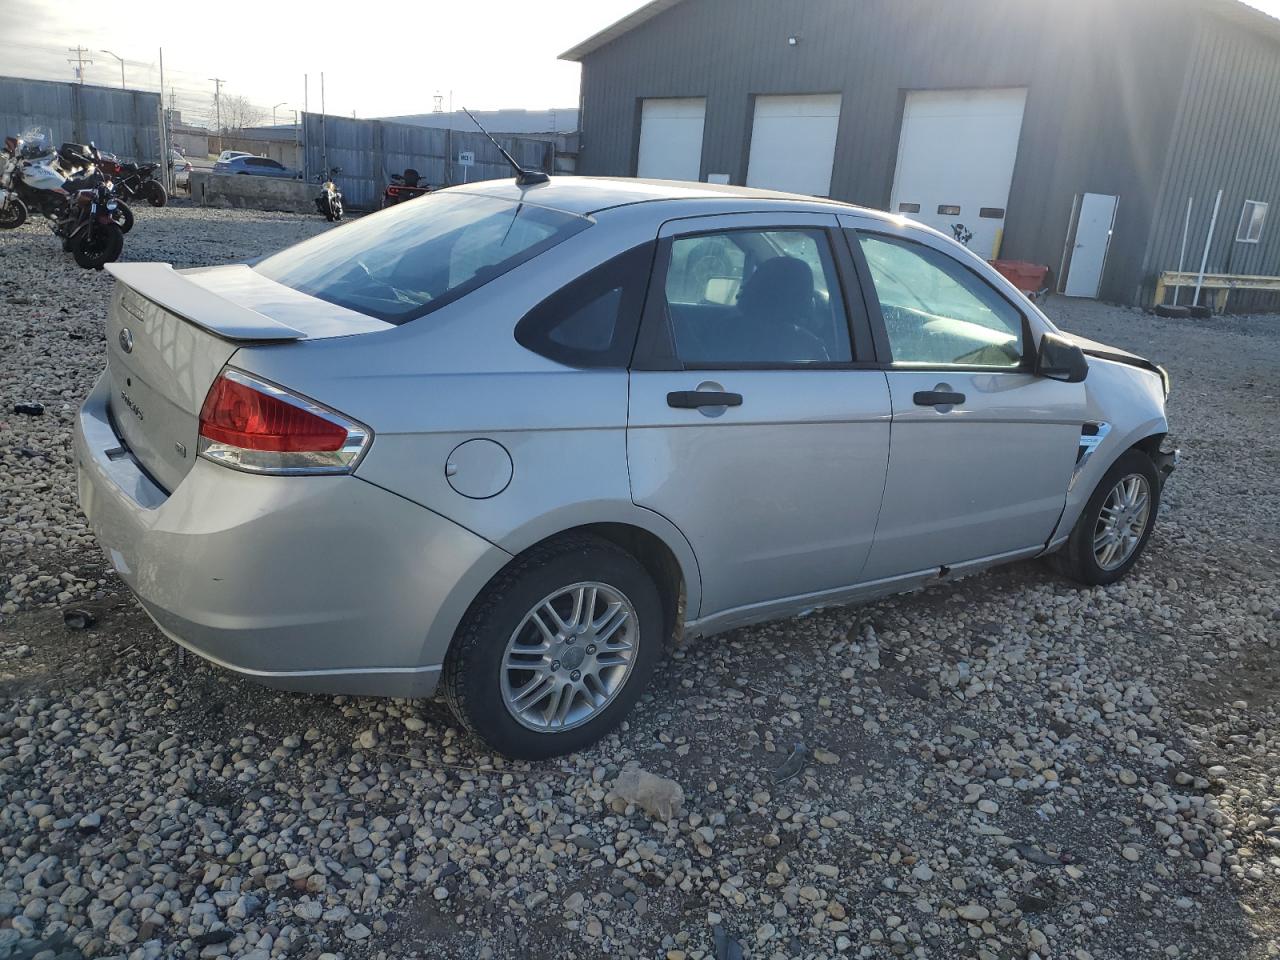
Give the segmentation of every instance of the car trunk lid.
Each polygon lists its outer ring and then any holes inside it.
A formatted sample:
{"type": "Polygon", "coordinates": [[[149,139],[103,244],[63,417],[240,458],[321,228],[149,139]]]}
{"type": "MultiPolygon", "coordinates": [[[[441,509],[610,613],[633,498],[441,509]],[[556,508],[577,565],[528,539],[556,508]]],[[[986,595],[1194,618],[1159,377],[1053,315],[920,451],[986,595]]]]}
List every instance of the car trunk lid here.
{"type": "Polygon", "coordinates": [[[199,414],[209,389],[223,368],[242,345],[282,345],[302,340],[386,330],[390,325],[286,288],[240,264],[178,274],[167,263],[108,264],[118,281],[113,292],[107,324],[108,375],[111,387],[110,410],[118,435],[142,467],[166,490],[173,490],[191,468],[198,450],[199,414]]]}

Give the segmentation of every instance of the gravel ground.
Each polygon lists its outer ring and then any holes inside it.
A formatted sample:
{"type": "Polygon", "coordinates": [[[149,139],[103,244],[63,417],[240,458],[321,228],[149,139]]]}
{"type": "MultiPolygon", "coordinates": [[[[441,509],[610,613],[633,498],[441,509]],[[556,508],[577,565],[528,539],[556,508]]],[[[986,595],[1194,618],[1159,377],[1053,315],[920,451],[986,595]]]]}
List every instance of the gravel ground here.
{"type": "MultiPolygon", "coordinates": [[[[109,277],[77,270],[44,229],[29,225],[0,237],[0,958],[157,957],[701,957],[1256,958],[1280,956],[1280,612],[1277,400],[1280,395],[1280,317],[1172,322],[1101,304],[1051,301],[1048,311],[1065,327],[1163,360],[1174,377],[1169,415],[1184,455],[1146,558],[1124,584],[1081,591],[1030,562],[918,594],[691,642],[671,655],[625,728],[585,754],[538,766],[496,759],[455,728],[442,704],[272,693],[194,661],[181,662],[104,565],[76,507],[69,438],[73,409],[99,369],[109,277]],[[681,786],[680,809],[649,814],[619,796],[618,775],[634,764],[681,786]],[[88,609],[97,624],[75,632],[62,621],[65,607],[88,609]],[[44,403],[42,417],[11,414],[14,403],[44,403]]],[[[191,266],[257,255],[327,228],[317,217],[142,208],[125,255],[191,266]]]]}

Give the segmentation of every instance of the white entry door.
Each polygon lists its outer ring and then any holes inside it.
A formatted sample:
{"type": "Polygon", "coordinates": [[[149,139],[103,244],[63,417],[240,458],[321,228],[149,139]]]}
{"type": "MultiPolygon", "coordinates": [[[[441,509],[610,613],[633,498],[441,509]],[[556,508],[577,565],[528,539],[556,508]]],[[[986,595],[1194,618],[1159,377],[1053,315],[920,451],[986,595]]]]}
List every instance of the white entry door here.
{"type": "Polygon", "coordinates": [[[1065,296],[1094,298],[1098,295],[1115,219],[1118,202],[1117,196],[1086,193],[1081,200],[1064,291],[1065,296]]]}
{"type": "Polygon", "coordinates": [[[700,177],[705,113],[705,98],[663,98],[644,100],[642,104],[641,128],[636,175],[641,178],[698,181],[700,177]]]}
{"type": "Polygon", "coordinates": [[[826,197],[830,195],[831,180],[841,103],[840,94],[787,96],[760,96],[756,97],[747,179],[748,186],[826,197]]]}
{"type": "Polygon", "coordinates": [[[1026,89],[927,90],[907,92],[890,210],[919,221],[956,238],[985,259],[995,258],[1001,241],[1026,100],[1026,89]]]}

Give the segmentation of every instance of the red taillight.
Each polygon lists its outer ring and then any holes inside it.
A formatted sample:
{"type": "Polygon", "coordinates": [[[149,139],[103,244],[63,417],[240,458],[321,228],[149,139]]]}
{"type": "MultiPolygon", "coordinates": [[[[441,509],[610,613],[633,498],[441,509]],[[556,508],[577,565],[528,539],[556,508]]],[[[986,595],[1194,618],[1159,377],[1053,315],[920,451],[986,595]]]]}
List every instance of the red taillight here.
{"type": "Polygon", "coordinates": [[[347,472],[368,443],[369,431],[359,424],[266,382],[234,370],[226,370],[215,381],[204,402],[199,417],[200,455],[208,459],[251,472],[272,473],[320,473],[347,472]]]}

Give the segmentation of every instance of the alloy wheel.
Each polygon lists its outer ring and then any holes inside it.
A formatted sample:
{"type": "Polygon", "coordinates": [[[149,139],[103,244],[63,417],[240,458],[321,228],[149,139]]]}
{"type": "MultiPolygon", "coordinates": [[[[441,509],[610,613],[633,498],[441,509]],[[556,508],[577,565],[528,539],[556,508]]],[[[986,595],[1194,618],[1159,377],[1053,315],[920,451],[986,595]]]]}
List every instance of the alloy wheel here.
{"type": "Polygon", "coordinates": [[[1100,510],[1094,531],[1093,546],[1095,559],[1102,570],[1109,572],[1119,568],[1132,557],[1141,541],[1148,523],[1151,503],[1151,492],[1147,478],[1139,474],[1130,474],[1121,478],[1109,492],[1100,510]]]}
{"type": "Polygon", "coordinates": [[[507,643],[501,664],[501,689],[504,705],[518,723],[537,732],[556,733],[577,727],[597,717],[613,701],[624,686],[635,663],[640,633],[638,619],[632,602],[617,589],[601,582],[581,582],[564,587],[544,598],[527,613],[507,643]]]}

